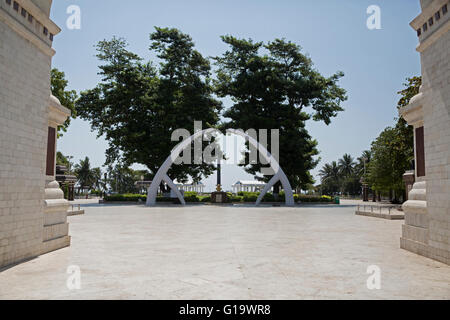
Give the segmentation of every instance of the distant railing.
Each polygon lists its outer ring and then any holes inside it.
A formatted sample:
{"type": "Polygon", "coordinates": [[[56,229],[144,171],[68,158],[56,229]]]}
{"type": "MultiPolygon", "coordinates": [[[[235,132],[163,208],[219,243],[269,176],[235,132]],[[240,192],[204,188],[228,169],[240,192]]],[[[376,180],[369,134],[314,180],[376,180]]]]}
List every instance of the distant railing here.
{"type": "Polygon", "coordinates": [[[79,204],[71,204],[71,211],[80,211],[81,209],[81,205],[79,204]],[[79,209],[75,210],[75,208],[76,207],[79,209]]]}
{"type": "Polygon", "coordinates": [[[386,214],[386,213],[390,215],[394,210],[394,212],[401,208],[401,206],[392,206],[372,205],[362,205],[358,204],[358,208],[357,211],[360,212],[368,212],[373,213],[386,214]]]}

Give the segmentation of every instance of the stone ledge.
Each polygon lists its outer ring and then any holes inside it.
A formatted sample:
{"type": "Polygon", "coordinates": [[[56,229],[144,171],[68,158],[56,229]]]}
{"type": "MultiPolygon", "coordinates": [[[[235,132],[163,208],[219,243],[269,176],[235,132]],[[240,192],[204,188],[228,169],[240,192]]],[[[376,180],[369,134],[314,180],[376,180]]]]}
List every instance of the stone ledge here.
{"type": "Polygon", "coordinates": [[[70,209],[67,213],[67,216],[71,216],[84,215],[85,213],[85,211],[84,210],[80,210],[70,211],[70,209]]]}
{"type": "Polygon", "coordinates": [[[428,220],[428,216],[426,213],[410,212],[405,212],[405,224],[407,225],[424,228],[428,228],[429,224],[428,220]]]}
{"type": "Polygon", "coordinates": [[[412,189],[409,193],[409,200],[426,201],[426,189],[412,189]]]}
{"type": "Polygon", "coordinates": [[[48,212],[44,213],[44,226],[49,226],[57,224],[66,223],[67,221],[67,215],[69,215],[65,212],[57,211],[53,212],[48,212]]]}
{"type": "Polygon", "coordinates": [[[43,242],[47,241],[60,238],[68,235],[68,231],[69,227],[68,223],[60,223],[62,224],[57,224],[49,226],[45,226],[43,232],[43,242]]]}
{"type": "Polygon", "coordinates": [[[390,214],[392,215],[387,214],[371,212],[357,211],[355,213],[356,215],[373,217],[378,218],[386,219],[391,220],[402,220],[404,219],[404,215],[402,214],[390,214]]]}
{"type": "Polygon", "coordinates": [[[406,239],[411,240],[425,244],[429,243],[428,242],[429,232],[428,234],[428,229],[409,225],[402,225],[402,237],[406,239]]]}
{"type": "Polygon", "coordinates": [[[449,252],[428,246],[428,245],[404,238],[400,238],[400,247],[403,249],[422,256],[444,263],[450,265],[450,257],[449,252]]]}
{"type": "Polygon", "coordinates": [[[410,213],[427,214],[427,203],[426,201],[414,200],[408,200],[408,201],[404,203],[402,207],[404,212],[406,213],[410,213]]]}
{"type": "Polygon", "coordinates": [[[63,248],[70,246],[71,238],[70,236],[65,236],[63,237],[43,242],[41,251],[41,255],[44,254],[63,248]]]}

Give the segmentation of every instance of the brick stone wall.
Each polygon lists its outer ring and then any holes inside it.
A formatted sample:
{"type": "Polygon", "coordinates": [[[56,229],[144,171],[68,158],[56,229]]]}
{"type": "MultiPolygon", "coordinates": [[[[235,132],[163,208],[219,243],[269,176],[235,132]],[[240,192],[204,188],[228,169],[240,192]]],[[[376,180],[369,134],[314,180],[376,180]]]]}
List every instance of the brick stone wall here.
{"type": "Polygon", "coordinates": [[[428,245],[434,249],[432,253],[440,260],[445,259],[449,262],[450,243],[450,128],[450,32],[447,32],[421,53],[422,73],[427,102],[424,106],[425,146],[427,190],[427,197],[429,224],[429,236],[428,245]]]}
{"type": "Polygon", "coordinates": [[[424,135],[425,173],[424,177],[416,177],[420,182],[415,184],[409,195],[409,199],[403,206],[405,213],[405,222],[400,243],[403,248],[445,263],[450,264],[450,80],[450,15],[448,11],[450,4],[449,0],[431,0],[422,2],[422,13],[411,22],[411,26],[416,30],[419,38],[419,45],[417,49],[421,56],[422,76],[422,86],[419,94],[412,98],[409,105],[402,109],[401,114],[408,122],[415,127],[423,126],[424,135]]]}
{"type": "MultiPolygon", "coordinates": [[[[0,267],[9,265],[40,255],[43,239],[45,171],[48,124],[48,109],[50,93],[50,76],[52,51],[49,45],[42,40],[46,35],[42,33],[43,26],[34,20],[30,21],[21,15],[21,10],[15,11],[12,6],[1,0],[0,9],[0,267]]],[[[28,10],[37,10],[32,7],[28,10]]]]}

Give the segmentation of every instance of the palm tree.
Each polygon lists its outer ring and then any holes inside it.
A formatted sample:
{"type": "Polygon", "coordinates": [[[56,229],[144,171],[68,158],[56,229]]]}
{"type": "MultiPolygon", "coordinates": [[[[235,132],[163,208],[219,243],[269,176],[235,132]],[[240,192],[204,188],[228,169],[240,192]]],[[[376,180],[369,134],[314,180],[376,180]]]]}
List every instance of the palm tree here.
{"type": "Polygon", "coordinates": [[[360,177],[364,177],[367,172],[367,168],[369,163],[370,163],[372,156],[372,155],[371,151],[367,150],[364,150],[362,154],[357,160],[358,160],[358,162],[355,166],[355,171],[360,177]]]}
{"type": "Polygon", "coordinates": [[[96,190],[100,190],[102,186],[102,173],[100,168],[97,167],[92,169],[93,186],[96,190]]]}
{"type": "Polygon", "coordinates": [[[90,161],[88,157],[87,156],[84,160],[80,160],[80,163],[75,165],[74,171],[78,179],[78,181],[81,190],[85,190],[86,188],[90,189],[94,183],[95,179],[93,171],[91,168],[90,161]]]}
{"type": "Polygon", "coordinates": [[[347,177],[353,174],[354,172],[354,168],[356,164],[354,161],[354,159],[351,155],[347,154],[344,154],[342,158],[343,159],[339,159],[339,170],[343,177],[347,177]]]}
{"type": "Polygon", "coordinates": [[[322,186],[323,190],[332,193],[339,191],[340,187],[341,174],[340,171],[339,167],[336,161],[334,161],[330,163],[332,164],[325,164],[321,170],[319,172],[320,177],[321,175],[322,186]]]}

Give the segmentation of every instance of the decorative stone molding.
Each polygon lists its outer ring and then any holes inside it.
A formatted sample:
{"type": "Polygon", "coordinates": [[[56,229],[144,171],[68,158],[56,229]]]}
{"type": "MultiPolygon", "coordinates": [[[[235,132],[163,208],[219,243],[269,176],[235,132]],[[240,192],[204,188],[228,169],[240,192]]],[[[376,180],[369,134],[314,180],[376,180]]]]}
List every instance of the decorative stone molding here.
{"type": "Polygon", "coordinates": [[[43,234],[43,241],[41,255],[64,247],[70,246],[70,238],[68,235],[68,231],[67,214],[69,206],[69,202],[64,199],[64,193],[60,188],[59,183],[55,181],[51,181],[47,185],[45,189],[44,225],[43,234]]]}
{"type": "MultiPolygon", "coordinates": [[[[53,169],[53,174],[47,177],[48,183],[45,189],[44,225],[43,228],[43,242],[41,252],[43,254],[65,247],[70,246],[70,237],[68,236],[69,226],[67,222],[67,217],[69,206],[69,202],[64,199],[64,193],[60,188],[59,183],[55,180],[55,172],[53,169]]],[[[50,94],[48,106],[48,125],[53,131],[57,130],[58,126],[62,125],[71,114],[70,110],[62,106],[59,100],[54,96],[50,94]]],[[[52,140],[53,147],[51,151],[48,148],[48,155],[51,154],[50,159],[54,158],[53,164],[56,163],[56,136],[49,138],[49,145],[52,140]]]]}
{"type": "Polygon", "coordinates": [[[427,23],[430,18],[433,17],[436,12],[440,12],[442,16],[443,14],[442,9],[446,4],[448,5],[449,0],[433,0],[428,3],[423,5],[422,12],[422,13],[417,16],[410,24],[411,27],[416,30],[423,27],[424,24],[427,23]]]}
{"type": "Polygon", "coordinates": [[[445,99],[449,83],[448,55],[449,49],[448,43],[450,27],[449,0],[421,0],[422,13],[412,21],[411,25],[418,33],[420,43],[417,48],[421,58],[422,76],[425,89],[421,88],[419,94],[412,99],[409,105],[400,110],[401,114],[414,129],[416,170],[416,181],[409,195],[409,199],[403,206],[405,213],[405,224],[403,228],[400,244],[402,248],[445,263],[450,264],[450,204],[448,197],[450,170],[450,132],[448,108],[448,99],[445,99]]]}
{"type": "Polygon", "coordinates": [[[47,18],[50,14],[50,11],[52,3],[52,0],[31,0],[35,5],[41,9],[47,16],[47,18]]]}
{"type": "Polygon", "coordinates": [[[417,252],[419,247],[423,252],[428,244],[429,233],[428,228],[427,205],[426,198],[426,182],[424,181],[414,183],[412,190],[409,192],[408,201],[404,203],[402,207],[405,214],[405,223],[402,227],[402,235],[400,243],[402,248],[410,251],[417,252]]]}
{"type": "Polygon", "coordinates": [[[432,1],[421,1],[423,12],[410,23],[411,27],[415,29],[419,38],[420,42],[417,48],[417,51],[422,52],[450,29],[450,14],[448,14],[449,0],[434,0],[432,1]]]}
{"type": "Polygon", "coordinates": [[[424,125],[423,124],[423,114],[424,96],[422,92],[421,92],[415,96],[411,99],[409,104],[401,109],[400,108],[400,113],[403,118],[407,121],[409,125],[416,127],[424,125]]]}
{"type": "MultiPolygon", "coordinates": [[[[416,50],[421,53],[434,43],[450,30],[450,19],[448,18],[447,18],[446,22],[438,29],[434,32],[427,38],[422,41],[421,42],[417,47],[416,50]]],[[[450,14],[447,14],[447,16],[450,17],[450,14]]]]}
{"type": "MultiPolygon", "coordinates": [[[[61,30],[54,22],[49,19],[49,12],[43,11],[30,0],[0,0],[0,20],[6,24],[21,36],[35,45],[36,47],[47,55],[51,57],[56,53],[51,47],[54,36],[60,32],[61,30]]],[[[45,9],[44,2],[41,7],[45,9]]]]}
{"type": "Polygon", "coordinates": [[[67,108],[61,105],[60,101],[54,96],[50,95],[48,110],[49,114],[49,126],[52,126],[56,128],[64,123],[69,116],[71,115],[71,111],[67,108]]]}

